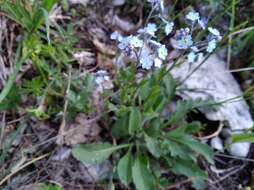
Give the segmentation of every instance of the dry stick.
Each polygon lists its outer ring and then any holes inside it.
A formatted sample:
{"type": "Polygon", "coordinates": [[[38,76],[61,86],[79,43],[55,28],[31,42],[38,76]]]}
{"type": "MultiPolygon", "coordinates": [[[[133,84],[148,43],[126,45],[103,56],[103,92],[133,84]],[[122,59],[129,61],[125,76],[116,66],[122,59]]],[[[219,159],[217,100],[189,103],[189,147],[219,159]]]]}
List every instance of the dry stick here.
{"type": "Polygon", "coordinates": [[[50,154],[48,153],[46,154],[45,154],[34,159],[21,166],[14,171],[12,172],[0,181],[0,186],[2,185],[10,178],[18,172],[30,165],[48,156],[50,154]]]}
{"type": "Polygon", "coordinates": [[[240,157],[229,155],[219,153],[215,155],[218,156],[228,158],[239,160],[245,161],[248,162],[254,162],[254,159],[252,159],[240,157]]]}
{"type": "Polygon", "coordinates": [[[248,27],[234,32],[230,34],[229,33],[229,37],[232,37],[239,34],[251,31],[252,30],[254,30],[254,26],[250,26],[252,27],[248,27]]]}
{"type": "Polygon", "coordinates": [[[3,116],[1,124],[0,137],[0,149],[3,149],[4,148],[2,143],[3,141],[5,130],[6,125],[5,121],[6,117],[6,112],[3,112],[3,114],[2,118],[3,116]]]}
{"type": "Polygon", "coordinates": [[[173,189],[177,188],[181,185],[191,182],[196,178],[193,177],[188,179],[187,179],[178,183],[171,185],[166,189],[170,190],[168,189],[173,189]]]}
{"type": "Polygon", "coordinates": [[[70,89],[71,81],[71,65],[69,65],[68,82],[68,83],[66,91],[65,99],[64,110],[63,115],[62,122],[60,126],[60,128],[58,132],[58,136],[56,142],[59,146],[60,145],[63,143],[63,137],[62,133],[63,134],[65,130],[66,122],[67,110],[69,101],[67,97],[69,93],[70,89]]]}
{"type": "Polygon", "coordinates": [[[197,139],[202,140],[206,140],[210,139],[219,135],[222,130],[224,125],[223,124],[222,122],[221,122],[218,128],[215,132],[210,135],[202,137],[197,137],[197,139]]]}
{"type": "Polygon", "coordinates": [[[247,164],[243,164],[242,166],[230,172],[224,176],[217,180],[213,182],[208,182],[214,185],[222,181],[223,181],[229,177],[233,175],[243,169],[246,165],[247,164]]]}

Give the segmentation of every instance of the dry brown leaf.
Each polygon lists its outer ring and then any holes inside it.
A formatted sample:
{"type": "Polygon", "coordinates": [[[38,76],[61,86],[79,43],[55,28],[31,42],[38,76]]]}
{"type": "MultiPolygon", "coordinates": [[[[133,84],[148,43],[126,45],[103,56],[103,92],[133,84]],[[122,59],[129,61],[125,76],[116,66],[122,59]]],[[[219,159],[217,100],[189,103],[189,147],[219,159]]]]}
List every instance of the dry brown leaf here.
{"type": "Polygon", "coordinates": [[[68,130],[65,133],[64,140],[64,144],[69,145],[74,145],[76,144],[90,142],[97,139],[100,132],[100,127],[98,126],[96,121],[89,122],[91,121],[89,120],[88,120],[85,114],[81,113],[79,114],[78,114],[75,120],[75,123],[71,124],[68,126],[68,130]]]}
{"type": "Polygon", "coordinates": [[[84,65],[90,65],[94,64],[96,60],[95,61],[94,53],[93,53],[86,51],[81,51],[83,52],[78,52],[74,54],[73,55],[74,59],[81,65],[83,66],[84,65]]]}
{"type": "Polygon", "coordinates": [[[110,58],[103,54],[99,53],[97,55],[97,65],[100,69],[107,70],[112,70],[113,68],[112,58],[110,58]]]}
{"type": "Polygon", "coordinates": [[[97,38],[93,39],[93,43],[98,50],[102,53],[110,56],[114,56],[116,55],[116,51],[114,47],[109,45],[107,45],[101,42],[97,39],[95,39],[97,38]]]}

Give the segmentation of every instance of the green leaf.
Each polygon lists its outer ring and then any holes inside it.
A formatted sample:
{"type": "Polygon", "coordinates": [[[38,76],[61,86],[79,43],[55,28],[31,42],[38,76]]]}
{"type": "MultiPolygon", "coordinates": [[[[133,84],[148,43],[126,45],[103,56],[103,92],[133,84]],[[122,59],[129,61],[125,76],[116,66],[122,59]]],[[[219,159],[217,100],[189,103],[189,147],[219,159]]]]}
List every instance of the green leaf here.
{"type": "Polygon", "coordinates": [[[157,140],[155,140],[147,135],[145,133],[145,137],[146,145],[149,151],[154,157],[159,158],[161,154],[160,149],[158,145],[158,144],[157,140]]]}
{"type": "Polygon", "coordinates": [[[17,107],[17,106],[21,101],[20,89],[15,85],[13,85],[9,93],[5,99],[0,104],[0,111],[14,109],[18,108],[17,107]]]}
{"type": "Polygon", "coordinates": [[[6,98],[12,87],[16,79],[18,73],[21,68],[22,65],[25,61],[27,59],[26,56],[24,56],[20,57],[21,51],[21,46],[22,44],[20,43],[17,49],[17,51],[15,61],[15,67],[13,73],[11,73],[6,84],[5,85],[0,94],[0,103],[2,103],[5,98],[6,98]]]}
{"type": "Polygon", "coordinates": [[[56,185],[51,185],[42,184],[38,185],[39,187],[35,189],[42,190],[62,190],[62,188],[60,186],[56,185]]]}
{"type": "Polygon", "coordinates": [[[243,142],[247,142],[254,143],[254,134],[252,133],[244,133],[246,134],[241,134],[233,135],[232,140],[233,143],[243,142]]]}
{"type": "Polygon", "coordinates": [[[97,144],[95,143],[93,144],[79,144],[75,146],[72,150],[72,153],[75,158],[80,161],[86,164],[99,164],[108,159],[113,152],[122,148],[128,147],[130,145],[124,145],[114,146],[108,143],[101,143],[97,144]]]}
{"type": "Polygon", "coordinates": [[[206,160],[212,164],[214,163],[213,157],[214,155],[214,153],[210,146],[207,145],[197,141],[192,138],[191,136],[187,135],[176,135],[171,133],[168,137],[177,142],[183,144],[187,146],[191,149],[199,154],[200,154],[205,157],[206,160]]]}
{"type": "Polygon", "coordinates": [[[112,129],[112,135],[116,138],[118,139],[119,138],[128,136],[129,132],[128,134],[128,126],[129,116],[128,112],[123,112],[117,119],[112,129]]]}
{"type": "Polygon", "coordinates": [[[124,185],[127,186],[129,185],[132,180],[132,172],[131,170],[133,162],[133,159],[130,151],[128,151],[128,152],[125,156],[121,158],[118,164],[117,169],[118,174],[119,178],[124,185]]]}
{"type": "Polygon", "coordinates": [[[132,168],[132,175],[133,181],[137,190],[154,190],[155,188],[155,181],[153,177],[153,176],[148,168],[148,166],[147,162],[145,158],[141,156],[138,156],[136,159],[132,168]]]}
{"type": "Polygon", "coordinates": [[[165,87],[165,91],[168,98],[171,99],[172,99],[175,94],[176,88],[176,83],[172,76],[169,74],[168,74],[164,76],[163,81],[165,87]]]}
{"type": "Polygon", "coordinates": [[[142,116],[140,111],[138,107],[131,107],[130,110],[129,126],[128,128],[130,136],[131,135],[132,135],[139,131],[141,128],[142,120],[142,116]]]}
{"type": "Polygon", "coordinates": [[[205,173],[196,165],[189,161],[184,160],[180,159],[176,159],[174,162],[174,164],[172,166],[172,171],[176,174],[181,175],[181,174],[186,176],[192,179],[193,180],[192,182],[195,188],[198,189],[204,189],[205,183],[205,181],[204,181],[207,177],[205,173]]]}

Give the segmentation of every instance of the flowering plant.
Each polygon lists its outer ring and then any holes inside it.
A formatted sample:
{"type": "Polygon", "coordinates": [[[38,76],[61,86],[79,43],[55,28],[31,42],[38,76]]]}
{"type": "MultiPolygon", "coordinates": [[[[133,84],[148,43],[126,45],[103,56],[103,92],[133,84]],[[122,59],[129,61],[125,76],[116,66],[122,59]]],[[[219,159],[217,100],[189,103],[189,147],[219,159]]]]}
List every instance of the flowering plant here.
{"type": "MultiPolygon", "coordinates": [[[[157,17],[160,19],[158,24],[153,23],[149,23],[143,28],[138,30],[137,35],[123,36],[117,32],[112,33],[111,39],[116,41],[118,44],[118,48],[126,55],[137,60],[137,64],[144,69],[148,70],[153,67],[160,68],[167,59],[168,53],[168,49],[165,44],[162,44],[158,39],[156,35],[160,29],[163,29],[165,35],[170,36],[173,48],[187,52],[187,58],[189,63],[195,62],[197,58],[205,53],[204,50],[208,53],[212,53],[215,49],[218,43],[222,38],[220,32],[216,28],[210,27],[207,28],[208,19],[201,18],[199,13],[194,11],[190,11],[185,17],[187,27],[178,29],[180,30],[174,30],[174,22],[166,18],[160,14],[157,17]],[[194,36],[194,32],[199,29],[210,32],[205,40],[196,42],[194,36]]],[[[158,8],[163,9],[163,1],[155,0],[147,0],[152,5],[154,9],[158,8]]]]}

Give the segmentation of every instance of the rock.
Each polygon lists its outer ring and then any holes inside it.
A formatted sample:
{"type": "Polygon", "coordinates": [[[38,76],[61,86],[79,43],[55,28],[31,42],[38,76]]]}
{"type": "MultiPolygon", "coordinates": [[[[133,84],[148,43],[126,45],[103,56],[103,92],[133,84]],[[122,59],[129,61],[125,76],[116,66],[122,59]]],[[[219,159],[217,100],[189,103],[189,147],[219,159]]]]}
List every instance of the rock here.
{"type": "MultiPolygon", "coordinates": [[[[217,55],[212,55],[194,72],[193,72],[197,66],[201,63],[204,58],[198,59],[200,60],[192,64],[185,62],[178,67],[174,67],[174,68],[171,72],[174,78],[180,81],[184,81],[180,87],[180,89],[196,89],[194,90],[181,90],[179,94],[183,99],[193,99],[212,100],[216,102],[224,102],[216,110],[210,109],[203,110],[199,110],[204,113],[208,119],[215,121],[227,122],[232,133],[231,134],[235,131],[242,133],[253,126],[253,120],[251,116],[249,111],[249,107],[244,99],[234,99],[242,96],[242,92],[239,85],[230,72],[226,68],[226,62],[219,59],[217,55]],[[185,79],[192,72],[191,76],[186,80],[185,79]]],[[[245,157],[248,154],[250,143],[236,143],[230,145],[229,150],[232,155],[245,157]]]]}
{"type": "Polygon", "coordinates": [[[223,144],[222,140],[218,137],[214,137],[211,141],[210,143],[213,148],[222,152],[223,152],[224,148],[223,149],[223,144]]]}

